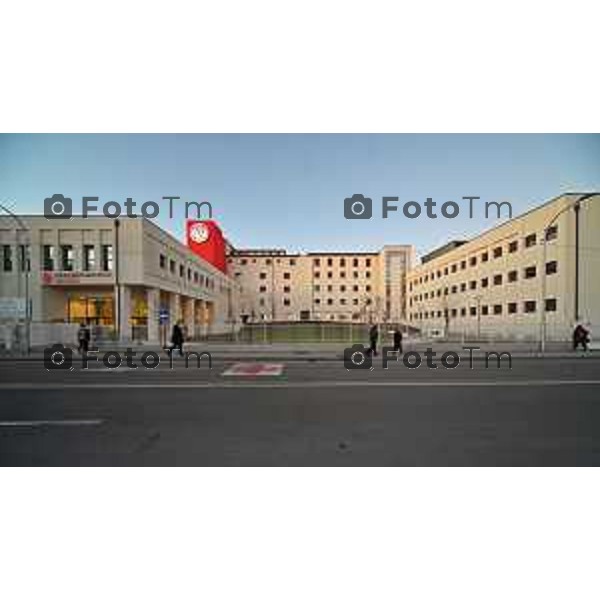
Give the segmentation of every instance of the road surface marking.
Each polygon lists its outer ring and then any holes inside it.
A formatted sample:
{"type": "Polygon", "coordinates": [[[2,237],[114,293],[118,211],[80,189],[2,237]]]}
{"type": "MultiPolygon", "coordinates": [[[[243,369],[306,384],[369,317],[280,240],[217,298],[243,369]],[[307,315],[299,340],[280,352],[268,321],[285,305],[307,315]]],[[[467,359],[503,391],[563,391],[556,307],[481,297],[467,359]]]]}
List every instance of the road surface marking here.
{"type": "Polygon", "coordinates": [[[52,426],[94,426],[102,424],[104,420],[98,419],[71,419],[69,420],[31,420],[9,421],[0,421],[0,427],[29,427],[52,426]]]}
{"type": "Polygon", "coordinates": [[[220,375],[225,376],[252,377],[261,376],[277,376],[281,375],[284,366],[283,363],[242,362],[238,362],[227,369],[220,375]]]}
{"type": "Polygon", "coordinates": [[[415,387],[528,387],[578,386],[587,385],[600,385],[600,380],[525,380],[502,382],[498,381],[408,382],[326,381],[291,382],[207,383],[201,382],[179,383],[65,383],[48,384],[40,383],[16,383],[0,384],[0,389],[13,390],[32,390],[99,389],[210,389],[215,388],[248,389],[255,388],[260,389],[271,388],[275,389],[296,388],[336,388],[363,387],[368,388],[381,387],[392,388],[415,387]]]}

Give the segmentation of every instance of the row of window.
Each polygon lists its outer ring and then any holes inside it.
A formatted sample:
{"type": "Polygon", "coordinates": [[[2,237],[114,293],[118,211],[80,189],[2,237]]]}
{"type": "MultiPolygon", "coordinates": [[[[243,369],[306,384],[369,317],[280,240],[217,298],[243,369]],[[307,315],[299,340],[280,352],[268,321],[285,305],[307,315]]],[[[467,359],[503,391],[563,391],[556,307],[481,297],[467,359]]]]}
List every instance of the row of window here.
{"type": "MultiPolygon", "coordinates": [[[[186,268],[184,264],[179,264],[179,278],[185,278],[187,273],[187,281],[193,281],[197,285],[203,286],[210,289],[214,289],[215,285],[214,280],[209,277],[202,274],[197,271],[193,270],[189,267],[186,268]]],[[[167,262],[168,264],[169,272],[174,275],[177,273],[177,263],[174,259],[170,259],[167,261],[167,256],[161,253],[159,256],[159,267],[164,270],[167,269],[167,262]]]]}
{"type": "MultiPolygon", "coordinates": [[[[268,291],[267,286],[261,285],[259,288],[259,293],[265,293],[268,291]]],[[[283,293],[291,293],[291,286],[282,286],[283,293]]],[[[348,287],[344,285],[339,285],[339,292],[346,292],[348,287]]],[[[354,285],[351,289],[355,292],[360,292],[360,285],[354,285]]],[[[315,292],[321,292],[321,285],[314,285],[313,288],[315,292]]],[[[371,286],[369,285],[364,286],[364,291],[368,293],[371,292],[371,286]]],[[[327,292],[333,292],[333,286],[329,284],[326,288],[327,292]]],[[[325,289],[324,285],[323,288],[325,289]]]]}
{"type": "MultiPolygon", "coordinates": [[[[465,292],[467,289],[467,282],[464,282],[459,285],[455,285],[449,286],[428,292],[413,295],[410,300],[411,307],[414,302],[418,302],[459,292],[465,292]]],[[[537,277],[537,267],[533,265],[524,268],[522,275],[524,279],[531,279],[537,277]]],[[[546,275],[552,275],[558,273],[558,267],[557,260],[546,262],[545,271],[546,275]]],[[[518,279],[518,269],[508,271],[506,279],[507,283],[515,283],[518,279]]],[[[492,285],[497,286],[502,285],[504,280],[503,274],[495,274],[492,279],[492,285]]],[[[480,288],[484,289],[490,286],[490,277],[484,277],[479,282],[480,288]]],[[[478,286],[478,280],[472,280],[468,282],[468,290],[476,290],[478,286]]]]}
{"type": "Polygon", "coordinates": [[[30,247],[27,245],[17,245],[18,261],[16,266],[13,256],[13,248],[9,245],[2,245],[2,268],[4,272],[12,272],[14,268],[18,265],[18,271],[29,271],[31,266],[30,261],[30,247]]]}
{"type": "MultiPolygon", "coordinates": [[[[282,298],[282,305],[287,306],[291,306],[291,300],[288,298],[282,298]]],[[[334,299],[329,298],[323,303],[329,306],[334,305],[334,299]]],[[[352,305],[359,306],[360,302],[359,298],[352,298],[352,305]]],[[[347,305],[347,299],[341,298],[338,303],[343,306],[347,305]]],[[[259,306],[265,306],[266,302],[264,298],[259,298],[259,306]]],[[[319,305],[322,303],[320,298],[315,298],[314,304],[319,305]]],[[[369,297],[365,301],[365,305],[371,305],[372,301],[369,297]]]]}
{"type": "MultiPolygon", "coordinates": [[[[41,267],[42,271],[73,271],[75,267],[75,251],[73,246],[68,244],[63,244],[58,247],[58,254],[54,245],[43,245],[41,267]]],[[[94,271],[98,270],[107,271],[112,271],[113,267],[113,249],[112,245],[108,244],[101,245],[100,264],[97,264],[96,249],[94,245],[87,244],[82,247],[82,267],[83,271],[94,271]]]]}
{"type": "MultiPolygon", "coordinates": [[[[425,320],[431,318],[446,318],[450,317],[467,316],[467,308],[463,307],[459,309],[455,308],[434,311],[414,312],[409,314],[410,320],[425,320]]],[[[495,304],[493,305],[484,305],[480,306],[480,316],[503,315],[503,304],[495,304]]],[[[522,302],[522,312],[526,314],[535,313],[537,309],[537,304],[535,300],[527,300],[522,302]]],[[[557,309],[557,298],[546,298],[544,305],[546,312],[555,312],[557,309]]],[[[507,314],[518,314],[518,302],[509,302],[506,306],[506,310],[507,314]]],[[[478,315],[478,311],[477,306],[470,306],[468,310],[468,315],[474,317],[478,315]]]]}
{"type": "MultiPolygon", "coordinates": [[[[296,259],[291,257],[288,261],[289,266],[296,266],[296,259]]],[[[247,265],[249,259],[245,258],[241,258],[243,259],[239,259],[239,263],[242,265],[247,265]]],[[[268,266],[272,264],[273,262],[271,258],[264,259],[264,264],[268,266]]],[[[257,259],[255,258],[250,259],[253,264],[257,264],[257,259]]],[[[278,258],[276,260],[276,264],[280,264],[282,259],[278,258]]],[[[230,258],[228,261],[229,264],[232,264],[235,260],[230,258]]]]}
{"type": "MultiPolygon", "coordinates": [[[[321,258],[313,258],[313,267],[317,268],[321,266],[321,258]]],[[[352,267],[360,267],[360,262],[358,258],[352,258],[352,267]]],[[[346,258],[339,258],[338,263],[339,267],[346,267],[346,258]]],[[[370,268],[372,263],[371,262],[371,258],[364,258],[364,267],[370,268]]],[[[330,267],[334,265],[334,261],[333,258],[327,258],[326,261],[327,266],[330,267]]]]}
{"type": "MultiPolygon", "coordinates": [[[[409,283],[411,292],[413,287],[457,272],[459,270],[466,270],[467,264],[471,267],[477,266],[478,262],[484,263],[489,261],[490,255],[490,251],[484,251],[479,256],[475,255],[461,261],[421,276],[409,283]]],[[[524,248],[531,248],[537,244],[537,235],[534,233],[524,236],[523,243],[524,248]]],[[[546,241],[550,241],[556,239],[558,232],[558,226],[554,225],[546,230],[546,241]]],[[[519,249],[519,240],[514,240],[509,242],[506,248],[508,253],[516,253],[519,249]]],[[[501,258],[504,252],[504,248],[500,245],[492,249],[492,256],[494,259],[501,258]]]]}

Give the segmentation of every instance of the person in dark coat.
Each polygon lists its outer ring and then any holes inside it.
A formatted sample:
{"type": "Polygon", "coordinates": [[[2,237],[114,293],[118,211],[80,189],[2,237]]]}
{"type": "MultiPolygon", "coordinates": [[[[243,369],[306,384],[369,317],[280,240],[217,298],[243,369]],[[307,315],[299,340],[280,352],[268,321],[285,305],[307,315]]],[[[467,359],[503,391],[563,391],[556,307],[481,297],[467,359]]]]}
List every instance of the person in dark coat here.
{"type": "Polygon", "coordinates": [[[171,341],[172,346],[171,349],[172,351],[178,348],[180,356],[183,356],[183,350],[184,336],[183,331],[180,324],[180,320],[174,324],[172,332],[171,341]]]}
{"type": "Polygon", "coordinates": [[[375,323],[370,329],[369,333],[370,349],[370,354],[373,356],[377,356],[377,345],[379,332],[378,331],[378,327],[375,323]]]}
{"type": "Polygon", "coordinates": [[[402,352],[402,333],[399,328],[394,329],[393,340],[393,349],[394,351],[399,353],[400,355],[402,352]]]}
{"type": "Polygon", "coordinates": [[[84,322],[80,322],[80,327],[78,331],[78,350],[80,354],[88,353],[90,338],[90,330],[84,322]]]}
{"type": "Polygon", "coordinates": [[[589,342],[589,332],[582,324],[577,324],[573,332],[573,349],[576,350],[578,349],[579,345],[581,345],[584,351],[587,352],[588,348],[587,346],[589,342]]]}

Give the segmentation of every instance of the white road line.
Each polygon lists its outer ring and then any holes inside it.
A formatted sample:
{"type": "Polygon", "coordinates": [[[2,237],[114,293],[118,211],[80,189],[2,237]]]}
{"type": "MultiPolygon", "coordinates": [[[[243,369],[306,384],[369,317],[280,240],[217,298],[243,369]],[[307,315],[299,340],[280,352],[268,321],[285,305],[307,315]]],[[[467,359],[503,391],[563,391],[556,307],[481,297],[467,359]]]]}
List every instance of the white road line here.
{"type": "Polygon", "coordinates": [[[0,427],[30,427],[53,426],[96,426],[103,423],[103,419],[73,419],[69,420],[32,420],[10,421],[0,421],[0,427]]]}
{"type": "Polygon", "coordinates": [[[536,387],[600,385],[600,380],[521,380],[517,381],[454,381],[432,382],[408,382],[330,381],[280,382],[257,382],[253,381],[234,383],[193,382],[185,383],[67,383],[60,384],[42,383],[16,383],[0,384],[0,390],[37,390],[94,389],[197,389],[228,388],[232,389],[275,388],[287,389],[292,388],[310,388],[387,387],[391,388],[414,387],[440,387],[444,388],[455,387],[536,387]]]}

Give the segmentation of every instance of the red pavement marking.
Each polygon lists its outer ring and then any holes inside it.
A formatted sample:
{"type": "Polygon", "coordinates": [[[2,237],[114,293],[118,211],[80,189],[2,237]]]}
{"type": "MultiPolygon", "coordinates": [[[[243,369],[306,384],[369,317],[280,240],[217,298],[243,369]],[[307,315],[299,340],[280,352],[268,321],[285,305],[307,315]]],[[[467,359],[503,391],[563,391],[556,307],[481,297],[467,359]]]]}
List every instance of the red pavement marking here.
{"type": "Polygon", "coordinates": [[[227,369],[222,374],[222,376],[239,376],[243,377],[268,376],[276,376],[280,375],[283,369],[283,363],[265,363],[249,362],[247,363],[236,363],[227,369]]]}

